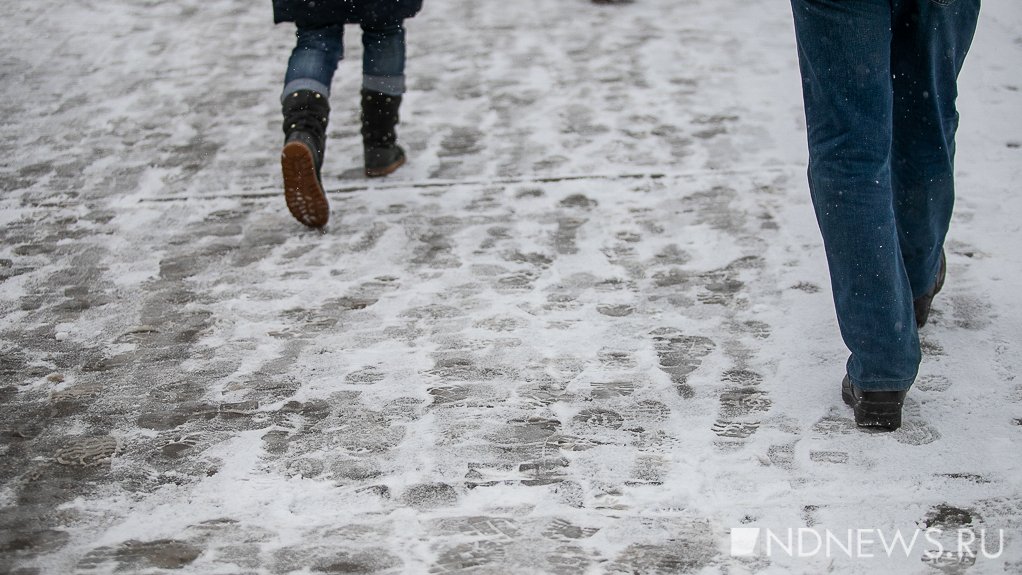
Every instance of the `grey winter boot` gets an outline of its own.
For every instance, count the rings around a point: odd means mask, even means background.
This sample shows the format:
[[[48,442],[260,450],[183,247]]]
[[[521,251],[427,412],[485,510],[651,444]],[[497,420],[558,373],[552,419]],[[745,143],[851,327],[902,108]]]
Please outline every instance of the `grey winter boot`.
[[[318,228],[326,224],[329,217],[329,206],[321,181],[320,172],[325,151],[326,133],[330,109],[327,98],[318,92],[307,90],[300,90],[287,95],[281,105],[284,118],[283,126],[285,141],[281,156],[281,162],[284,184],[285,200],[292,215],[300,222],[309,227]]]
[[[361,94],[361,118],[364,153],[365,173],[367,177],[379,177],[388,175],[405,163],[405,154],[402,148],[396,144],[396,135],[394,129],[399,120],[398,113],[402,97],[362,89]]]

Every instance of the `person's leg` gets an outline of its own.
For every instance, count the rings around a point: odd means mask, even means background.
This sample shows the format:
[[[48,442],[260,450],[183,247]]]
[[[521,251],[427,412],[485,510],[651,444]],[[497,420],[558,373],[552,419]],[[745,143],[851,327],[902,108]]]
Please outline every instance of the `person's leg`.
[[[332,79],[343,53],[343,26],[312,29],[298,28],[297,43],[290,57],[281,99],[285,144],[281,154],[281,161],[286,203],[293,216],[308,227],[321,227],[328,222],[329,207],[320,174],[325,152],[326,134],[330,110],[328,100]]]
[[[957,78],[972,40],[979,12],[980,0],[905,1],[895,15],[892,49],[892,69],[894,97],[892,167],[893,190],[903,258],[914,298],[918,299],[933,291],[940,272],[942,248],[951,218],[954,200],[953,166],[958,115],[955,104],[957,93]]]
[[[361,118],[365,160],[365,172],[368,177],[378,177],[390,174],[405,162],[404,150],[396,144],[395,127],[399,120],[399,110],[405,88],[405,30],[402,23],[385,24],[362,24],[363,61],[362,114]]]
[[[333,77],[339,62],[343,57],[343,26],[331,26],[322,28],[298,28],[296,33],[297,43],[290,56],[284,82],[282,101],[289,95],[300,90],[309,90],[314,91],[328,98]]]
[[[807,122],[810,157],[809,184],[828,259],[835,305],[842,336],[851,353],[845,369],[852,384],[862,391],[904,391],[911,386],[917,373],[920,353],[912,303],[912,293],[902,259],[892,197],[890,156],[892,132],[892,108],[890,59],[892,0],[792,0]]]
[[[405,68],[406,52],[405,29],[402,23],[383,25],[362,24],[363,64],[363,82],[362,86],[365,90],[377,92],[393,96],[401,96],[405,91]]]

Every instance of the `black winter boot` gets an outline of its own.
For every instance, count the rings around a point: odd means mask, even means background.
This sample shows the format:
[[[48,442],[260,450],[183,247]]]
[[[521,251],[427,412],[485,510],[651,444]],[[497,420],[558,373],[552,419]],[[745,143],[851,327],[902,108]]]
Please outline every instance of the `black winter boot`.
[[[889,431],[894,431],[902,425],[902,408],[908,391],[864,391],[854,386],[846,375],[842,382],[842,397],[845,403],[852,407],[856,424],[860,427],[866,427]]]
[[[329,219],[329,206],[321,181],[320,172],[325,151],[326,133],[330,108],[326,96],[312,90],[300,90],[287,95],[282,103],[283,125],[285,140],[281,158],[285,197],[288,208],[296,219],[307,226],[317,228],[324,226]]]
[[[403,149],[396,144],[396,135],[394,129],[399,120],[398,113],[402,97],[362,89],[361,94],[361,118],[364,153],[365,173],[367,177],[379,177],[389,175],[404,163],[406,158]]]

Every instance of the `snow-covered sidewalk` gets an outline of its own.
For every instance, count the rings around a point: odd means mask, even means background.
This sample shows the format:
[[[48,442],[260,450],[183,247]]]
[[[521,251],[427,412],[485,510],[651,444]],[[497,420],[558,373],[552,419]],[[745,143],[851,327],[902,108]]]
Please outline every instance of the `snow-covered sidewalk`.
[[[1022,5],[1012,0],[988,0],[961,82],[958,202],[948,246],[948,282],[923,333],[924,359],[902,429],[889,435],[859,432],[838,392],[846,353],[838,335],[821,244],[805,183],[805,131],[789,4],[781,0],[644,0],[602,7],[587,0],[433,1],[409,25],[409,88],[397,133],[411,161],[386,181],[362,179],[357,103],[361,54],[358,28],[348,28],[347,55],[335,80],[324,178],[334,212],[326,233],[304,229],[289,216],[279,189],[279,88],[294,29],[272,25],[270,2],[93,0],[0,3],[0,152],[0,573],[107,573],[1006,573],[1022,570],[1022,308],[1017,304],[1022,265]],[[974,557],[956,555],[958,536],[975,536]],[[738,553],[748,529],[760,528],[753,554]],[[914,543],[889,547],[897,534]]]

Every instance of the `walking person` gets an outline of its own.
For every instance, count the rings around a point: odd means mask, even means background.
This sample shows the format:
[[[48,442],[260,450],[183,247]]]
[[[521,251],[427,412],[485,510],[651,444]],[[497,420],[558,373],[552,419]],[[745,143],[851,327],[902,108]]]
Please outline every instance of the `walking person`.
[[[852,407],[857,425],[894,431],[900,426],[903,401],[916,376],[921,356],[917,330],[926,324],[932,300],[943,286],[946,268],[943,246],[950,222],[954,200],[953,165],[955,150],[957,80],[976,28],[981,0],[791,0],[802,80],[809,149],[809,187],[825,247],[841,336],[851,353],[842,387],[843,400]]]
[[[330,108],[330,88],[334,74],[343,55],[344,24],[361,25],[363,48],[361,103],[361,132],[363,140],[365,176],[370,177],[387,176],[405,163],[405,152],[396,142],[395,128],[405,86],[405,35],[404,20],[413,16],[421,9],[422,0],[272,0],[275,23],[295,22],[297,42],[290,56],[281,98],[285,139],[281,160],[286,204],[293,216],[303,224],[316,228],[324,226],[329,219],[329,207],[321,178]]]

